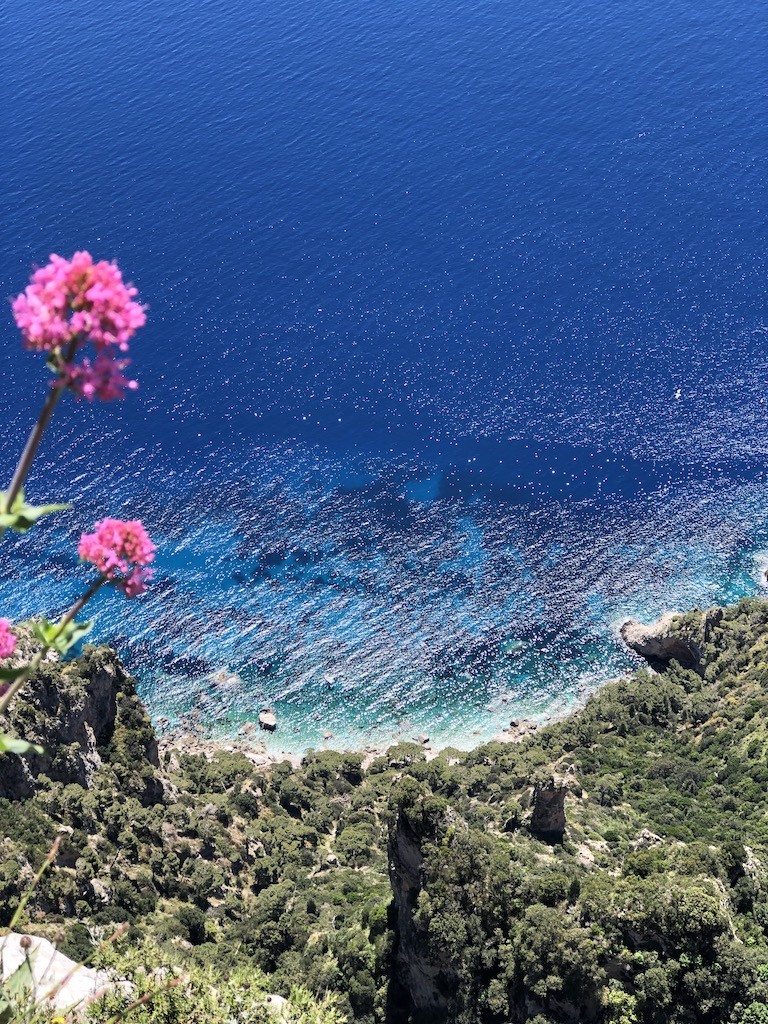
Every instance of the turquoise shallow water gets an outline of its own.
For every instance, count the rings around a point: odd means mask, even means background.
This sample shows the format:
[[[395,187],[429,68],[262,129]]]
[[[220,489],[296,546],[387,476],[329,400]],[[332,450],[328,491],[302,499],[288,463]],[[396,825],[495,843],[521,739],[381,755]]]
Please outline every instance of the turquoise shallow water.
[[[16,617],[64,607],[85,580],[73,558],[79,530],[105,514],[143,517],[159,545],[157,582],[145,599],[130,604],[100,595],[94,636],[120,647],[156,717],[197,712],[205,730],[229,736],[268,703],[278,708],[277,747],[300,749],[330,733],[352,746],[422,732],[467,746],[518,716],[559,714],[599,681],[633,665],[615,637],[618,621],[762,592],[760,563],[767,546],[768,406],[765,381],[768,212],[766,110],[766,6],[757,0],[521,2],[293,0],[167,0],[162,4],[83,0],[74,6],[11,0],[0,13],[7,87],[0,183],[5,215],[0,251],[1,294],[20,291],[33,264],[82,248],[120,262],[150,309],[132,352],[140,391],[108,409],[63,403],[29,486],[32,499],[74,499],[76,510],[0,550],[0,613]],[[8,477],[44,386],[40,362],[21,350],[10,316],[0,317],[0,360],[7,422],[0,471]]]
[[[543,499],[537,506],[504,503],[479,491],[448,494],[455,466],[426,479],[414,458],[337,457],[294,447],[254,453],[247,468],[227,464],[226,476],[236,481],[222,488],[191,470],[153,481],[143,470],[138,498],[133,473],[125,475],[125,508],[141,507],[159,546],[157,583],[145,597],[129,603],[110,593],[98,597],[95,636],[115,643],[138,676],[155,718],[167,717],[176,728],[199,723],[208,736],[234,737],[267,705],[276,707],[280,729],[265,741],[269,749],[296,751],[325,744],[357,748],[427,733],[434,743],[468,747],[499,732],[512,717],[543,720],[570,710],[599,684],[636,664],[618,640],[618,625],[629,615],[651,620],[664,611],[733,600],[762,592],[768,553],[768,520],[764,476],[738,482],[722,476],[626,496],[572,500]],[[17,543],[0,588],[2,605],[18,616],[33,613],[44,587],[62,608],[76,592],[73,577],[87,578],[72,559],[79,513],[60,517],[72,534],[47,526],[53,549],[40,561],[33,552],[32,534]],[[102,503],[103,479],[79,479],[83,506],[96,514]]]

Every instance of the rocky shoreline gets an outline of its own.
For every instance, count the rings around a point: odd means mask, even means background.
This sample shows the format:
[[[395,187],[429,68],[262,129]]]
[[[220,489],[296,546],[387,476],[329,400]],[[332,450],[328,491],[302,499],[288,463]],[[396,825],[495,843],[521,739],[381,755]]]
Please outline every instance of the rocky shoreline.
[[[206,739],[198,734],[181,731],[173,731],[163,736],[159,741],[160,756],[167,752],[178,751],[193,755],[204,755],[210,758],[218,751],[243,754],[258,768],[286,761],[298,767],[304,759],[306,752],[286,751],[270,751],[262,744],[239,738],[226,740]],[[371,745],[351,750],[326,744],[313,749],[319,751],[333,751],[341,753],[355,753],[363,755],[362,767],[366,768],[377,758],[384,755],[400,743],[409,742],[422,748],[427,761],[437,757],[443,750],[454,749],[450,744],[434,745],[428,739],[410,738],[404,735],[402,739],[387,744]],[[534,720],[522,720],[494,735],[491,741],[503,743],[519,743],[534,735],[539,726]],[[555,721],[554,717],[548,721]]]
[[[361,754],[364,768],[399,744],[418,746],[429,761],[445,750],[460,750],[450,742],[424,734],[416,735],[406,727],[383,742],[348,747],[334,742],[334,734],[327,730],[322,744],[300,750],[275,749],[275,739],[279,742],[280,724],[273,708],[261,708],[260,719],[246,723],[236,737],[218,739],[207,737],[194,712],[187,716],[181,728],[172,729],[164,718],[151,725],[141,702],[140,714],[146,718],[148,758],[153,764],[170,752],[204,755],[210,759],[219,751],[244,754],[257,768],[286,762],[299,767],[309,750]],[[113,729],[117,713],[116,694],[127,682],[127,675],[115,651],[101,647],[88,656],[94,666],[71,694],[62,694],[59,680],[37,684],[37,699],[51,728],[42,730],[35,740],[52,750],[76,741],[80,751],[73,777],[85,785],[98,764],[96,749],[102,732],[106,735]],[[667,614],[648,627],[630,620],[621,627],[621,638],[652,668],[663,668],[672,658],[694,669],[699,665],[707,636],[720,620],[723,610],[715,608],[700,615],[702,626],[695,636],[687,627],[686,617]],[[518,744],[534,737],[540,728],[580,712],[572,707],[540,720],[511,718],[508,725],[483,741],[478,731],[476,746],[483,742]],[[0,787],[15,793],[34,789],[34,774],[47,768],[47,761],[32,757],[28,765],[15,761],[18,778],[7,778]],[[132,682],[127,689],[138,702]],[[615,677],[608,677],[602,686],[615,681]],[[594,691],[583,694],[584,703]]]
[[[427,760],[435,759],[443,750],[455,748],[450,741],[435,740],[425,734],[413,735],[406,729],[386,741],[349,747],[333,744],[334,734],[327,730],[322,744],[302,750],[276,750],[259,738],[259,728],[269,736],[279,736],[280,724],[274,708],[264,707],[256,720],[245,724],[237,736],[218,739],[206,737],[203,727],[197,724],[194,711],[180,728],[168,728],[167,719],[158,721],[159,747],[161,755],[167,751],[180,751],[213,757],[217,751],[243,754],[258,768],[287,761],[296,767],[301,764],[308,750],[363,754],[363,767],[368,767],[374,760],[401,743],[411,743],[422,748]],[[653,670],[662,669],[674,658],[685,667],[697,668],[701,660],[701,646],[711,628],[718,623],[723,611],[714,607],[703,614],[703,637],[689,636],[678,613],[670,612],[648,625],[629,619],[619,629],[620,640]],[[508,725],[492,735],[489,741],[499,743],[520,743],[534,736],[540,728],[578,713],[580,708],[595,691],[622,678],[611,674],[596,688],[583,693],[579,705],[548,716],[539,721],[532,718],[511,718]]]

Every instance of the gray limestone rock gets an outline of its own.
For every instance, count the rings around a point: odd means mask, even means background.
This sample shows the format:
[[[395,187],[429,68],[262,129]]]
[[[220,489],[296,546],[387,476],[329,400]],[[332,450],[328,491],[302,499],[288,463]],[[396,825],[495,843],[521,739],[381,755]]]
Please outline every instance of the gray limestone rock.
[[[96,773],[105,762],[125,757],[136,772],[137,795],[145,802],[152,803],[162,799],[157,740],[146,711],[136,694],[135,681],[126,672],[117,654],[112,649],[86,647],[82,656],[69,662],[45,662],[12,702],[7,713],[0,721],[0,729],[43,747],[43,753],[30,752],[24,755],[4,754],[0,782],[0,796],[13,800],[27,799],[35,793],[39,774],[66,784],[75,783],[89,789]],[[143,746],[140,765],[133,754],[116,750],[115,736],[128,732]]]
[[[532,812],[529,828],[532,834],[548,842],[561,842],[566,826],[565,807],[565,799],[569,789],[569,780],[553,774],[545,779],[539,780],[534,784]]]
[[[0,940],[2,975],[4,982],[28,961],[31,977],[32,989],[37,1002],[65,1011],[84,1006],[95,994],[113,988],[116,984],[126,986],[126,982],[114,982],[105,971],[84,967],[78,967],[76,963],[61,953],[47,940],[38,936],[27,936],[12,932]]]
[[[259,715],[258,722],[261,729],[267,731],[274,732],[277,727],[277,720],[275,714],[271,711],[265,708]]]
[[[406,814],[400,809],[389,839],[389,871],[397,917],[396,932],[397,936],[396,971],[399,982],[407,993],[419,1019],[440,1021],[448,1019],[451,998],[456,987],[457,979],[447,960],[443,961],[434,951],[430,951],[426,936],[413,919],[419,893],[422,887],[422,870],[423,858],[419,837],[409,822]]]
[[[681,666],[698,672],[702,672],[703,650],[712,629],[722,620],[723,609],[713,608],[701,615],[696,623],[683,625],[681,617],[674,613],[665,614],[648,626],[634,620],[626,621],[621,628],[620,635],[627,646],[641,656],[654,668],[663,669],[673,660],[677,661]]]

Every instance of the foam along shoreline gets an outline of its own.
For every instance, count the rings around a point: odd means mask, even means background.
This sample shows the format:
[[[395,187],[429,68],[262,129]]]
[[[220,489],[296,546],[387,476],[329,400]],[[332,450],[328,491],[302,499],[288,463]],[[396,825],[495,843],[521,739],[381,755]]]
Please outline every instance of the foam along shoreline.
[[[277,738],[279,723],[273,708],[263,708],[257,722],[247,722],[235,738],[207,739],[194,711],[188,721],[188,728],[169,730],[159,736],[160,750],[177,750],[212,757],[219,750],[241,753],[259,767],[286,761],[299,766],[309,750],[363,754],[363,766],[368,765],[393,747],[404,742],[414,743],[422,748],[428,760],[439,755],[441,751],[471,749],[488,742],[519,743],[536,734],[541,727],[578,713],[592,694],[621,676],[609,675],[594,686],[581,685],[578,689],[573,700],[550,714],[518,719],[510,718],[508,726],[484,739],[482,730],[472,731],[474,741],[468,748],[451,741],[452,737],[445,735],[433,738],[425,733],[413,735],[413,726],[403,729],[384,742],[348,746],[331,744],[335,735],[326,729],[323,743],[317,746],[308,745],[301,751],[277,750],[254,735],[260,723],[268,736]],[[679,614],[671,611],[647,626],[634,619],[625,619],[619,634],[625,645],[647,664],[674,659],[684,662],[687,653],[693,658],[697,649],[690,638],[678,636],[672,627]],[[722,615],[722,609],[716,606],[704,613],[704,623],[714,616]],[[269,716],[269,725],[263,725],[265,711]]]
[[[425,734],[415,736],[405,732],[385,743],[373,743],[355,747],[335,746],[331,741],[334,737],[329,733],[328,742],[315,747],[308,746],[301,752],[294,750],[276,750],[254,736],[257,723],[248,723],[252,726],[243,736],[215,739],[204,737],[201,732],[180,729],[170,730],[158,737],[160,753],[180,753],[205,756],[210,759],[219,751],[244,754],[256,767],[265,767],[287,761],[298,768],[310,751],[331,751],[339,753],[363,754],[363,767],[367,768],[376,758],[386,755],[389,750],[402,743],[411,743],[422,748],[428,761],[446,750],[465,750],[456,746],[447,739],[432,738]],[[465,749],[470,750],[487,742],[506,743],[520,743],[533,736],[543,727],[577,713],[583,702],[570,706],[559,714],[548,715],[541,721],[531,718],[511,719],[509,725],[486,739],[478,735],[475,742]],[[615,676],[605,679],[605,684],[615,681]]]
[[[518,715],[511,714],[515,705],[505,705],[503,715],[499,713],[496,722],[481,728],[479,722],[456,730],[439,729],[431,731],[428,724],[404,721],[393,724],[393,729],[384,736],[346,735],[343,727],[336,733],[327,728],[316,742],[301,742],[296,729],[285,732],[279,710],[265,706],[233,734],[212,737],[202,724],[200,710],[195,708],[182,716],[179,724],[172,725],[165,715],[155,719],[154,723],[161,749],[205,754],[210,757],[218,750],[244,753],[255,765],[267,765],[287,761],[299,765],[308,751],[329,751],[364,754],[366,765],[398,744],[413,743],[422,747],[428,760],[446,749],[468,751],[489,742],[512,743],[521,742],[543,727],[577,712],[596,691],[619,677],[614,673],[597,681],[591,673],[589,680],[584,680],[556,707],[548,706],[540,711],[520,709]],[[266,713],[269,718],[268,725],[259,725]],[[281,739],[287,748],[280,747]]]

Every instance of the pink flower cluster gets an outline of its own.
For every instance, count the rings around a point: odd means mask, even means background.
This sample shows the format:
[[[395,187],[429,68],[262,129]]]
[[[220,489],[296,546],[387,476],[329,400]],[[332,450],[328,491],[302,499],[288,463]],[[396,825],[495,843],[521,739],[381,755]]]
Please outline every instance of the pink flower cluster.
[[[11,623],[6,618],[0,618],[0,660],[10,657],[16,647],[17,639],[11,631]]]
[[[88,251],[74,253],[70,261],[52,253],[49,264],[34,272],[29,287],[13,301],[13,313],[27,349],[52,353],[59,372],[55,385],[68,387],[80,398],[108,400],[123,397],[126,390],[137,386],[122,375],[129,361],[116,358],[116,352],[125,353],[136,330],[145,324],[144,308],[134,300],[138,290],[125,284],[117,264],[102,261],[95,263]],[[96,348],[96,357],[93,363],[87,359],[76,365],[72,358],[88,340]]]
[[[108,401],[124,397],[125,390],[135,390],[138,386],[137,382],[124,377],[123,372],[130,360],[116,359],[106,353],[100,352],[92,363],[87,357],[79,364],[63,363],[61,369],[61,382],[78,396],[91,400],[95,398],[104,401]]]
[[[145,567],[154,559],[156,549],[140,520],[128,521],[106,518],[95,524],[94,533],[81,535],[78,551],[80,559],[91,563],[130,598],[143,592],[152,576],[151,570]]]

